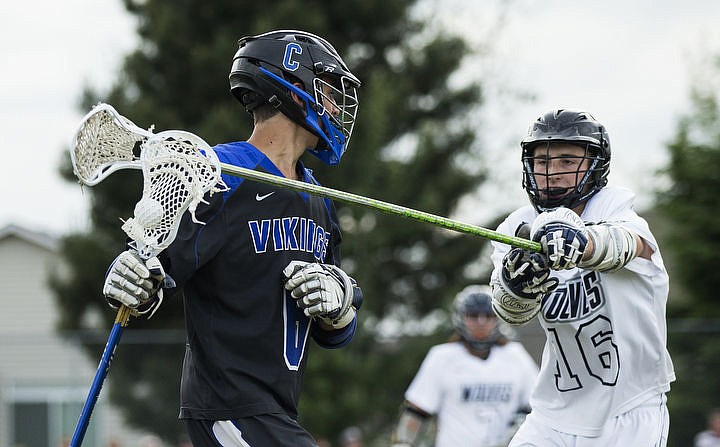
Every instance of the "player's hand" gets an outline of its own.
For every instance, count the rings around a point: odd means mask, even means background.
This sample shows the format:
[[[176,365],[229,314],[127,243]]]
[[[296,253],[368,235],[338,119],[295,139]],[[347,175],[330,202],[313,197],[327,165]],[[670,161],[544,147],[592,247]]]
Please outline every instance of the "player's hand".
[[[144,262],[135,250],[126,250],[116,258],[108,269],[103,288],[103,293],[110,306],[116,309],[123,305],[132,309],[132,314],[136,316],[148,314],[152,315],[162,301],[162,286],[166,276],[164,269],[157,257],[152,257]]]
[[[503,283],[515,296],[528,300],[536,301],[541,299],[547,294],[555,289],[558,283],[558,279],[550,277],[550,271],[545,257],[541,254],[528,251],[518,248],[513,248],[503,259],[502,270],[501,274]]]
[[[337,330],[346,326],[353,320],[356,311],[353,306],[354,288],[354,282],[343,270],[333,265],[298,261],[291,261],[287,267],[283,270],[283,274],[286,279],[285,286],[306,316],[320,319]]]
[[[530,234],[532,240],[540,243],[543,251],[547,256],[550,268],[554,270],[571,269],[576,267],[582,258],[588,242],[584,223],[577,214],[568,208],[560,207],[552,211],[541,213],[532,224]]]
[[[493,294],[492,305],[496,315],[504,321],[511,324],[523,324],[535,317],[541,308],[542,298],[557,288],[558,280],[549,276],[550,270],[547,265],[544,255],[516,248],[506,254],[503,259],[501,268],[493,272],[491,284]]]

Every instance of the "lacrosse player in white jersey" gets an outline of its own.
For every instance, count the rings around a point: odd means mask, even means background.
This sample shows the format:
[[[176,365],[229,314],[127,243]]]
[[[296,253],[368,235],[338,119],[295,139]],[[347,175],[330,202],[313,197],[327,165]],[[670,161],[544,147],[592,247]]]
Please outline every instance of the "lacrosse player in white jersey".
[[[668,295],[668,277],[657,243],[646,222],[633,209],[634,194],[627,189],[606,186],[611,154],[610,144],[605,127],[586,111],[556,109],[544,114],[533,123],[522,143],[523,184],[533,205],[514,210],[498,228],[499,232],[531,238],[542,245],[542,253],[535,253],[494,242],[492,285],[494,310],[501,319],[512,324],[524,324],[537,316],[546,336],[538,382],[530,400],[532,410],[510,443],[511,447],[530,446],[630,446],[666,446],[669,421],[665,395],[675,377],[671,360],[666,348],[666,303]]]
[[[529,396],[538,373],[538,367],[520,343],[511,341],[501,333],[497,319],[492,310],[490,288],[486,286],[471,285],[462,290],[456,297],[453,304],[452,317],[455,332],[450,341],[431,348],[406,392],[401,414],[393,436],[393,447],[415,447],[431,415],[437,416],[436,447],[505,446],[515,421],[529,411]]]
[[[694,441],[693,447],[720,447],[720,408],[712,409],[707,417],[707,424],[706,429],[696,434]]]

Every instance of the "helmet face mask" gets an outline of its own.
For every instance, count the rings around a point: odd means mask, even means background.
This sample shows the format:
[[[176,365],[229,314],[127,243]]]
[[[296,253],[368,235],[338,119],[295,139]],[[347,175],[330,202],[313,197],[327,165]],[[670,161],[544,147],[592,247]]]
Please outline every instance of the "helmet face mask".
[[[334,48],[324,39],[309,33],[293,30],[282,30],[240,39],[239,48],[234,57],[229,79],[232,93],[250,113],[261,105],[269,104],[319,138],[317,146],[308,150],[330,166],[338,164],[348,145],[353,130],[358,107],[357,89],[361,83],[349,70]]]
[[[562,206],[573,209],[585,202],[606,185],[611,154],[609,139],[605,128],[587,112],[575,110],[560,109],[551,111],[538,118],[530,127],[528,134],[521,142],[523,170],[523,185],[534,207],[540,212],[550,210]],[[556,188],[552,186],[551,178],[556,179],[563,176],[573,176],[574,181]],[[576,148],[567,150],[572,154],[563,154],[564,151],[555,148]]]
[[[319,77],[314,80],[315,102],[320,110],[317,114],[323,118],[323,124],[330,137],[328,144],[334,143],[347,145],[352,134],[358,109],[357,87],[351,79],[342,75],[337,86]]]
[[[497,319],[492,309],[492,298],[489,286],[470,285],[457,294],[454,300],[452,310],[452,322],[455,329],[465,343],[466,343],[474,350],[478,352],[487,352],[497,342],[501,335],[500,329],[497,323]],[[477,337],[472,328],[468,327],[468,319],[479,319],[479,317],[485,317],[486,324],[492,324],[491,328],[484,337]]]
[[[556,142],[552,143],[548,142],[524,151],[523,164],[526,179],[525,188],[533,203],[539,211],[546,211],[562,206],[572,209],[587,200],[598,191],[596,177],[602,177],[603,161],[589,145],[579,146]],[[564,183],[558,184],[557,179],[566,179]],[[572,147],[570,151],[562,149]]]

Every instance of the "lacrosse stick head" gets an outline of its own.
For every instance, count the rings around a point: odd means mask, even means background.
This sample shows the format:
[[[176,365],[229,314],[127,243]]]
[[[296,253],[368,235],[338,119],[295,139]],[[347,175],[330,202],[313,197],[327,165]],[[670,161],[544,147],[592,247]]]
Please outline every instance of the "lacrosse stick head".
[[[124,221],[123,228],[142,258],[148,258],[156,255],[174,240],[183,213],[189,209],[195,222],[195,209],[206,193],[227,190],[222,180],[219,160],[209,145],[201,138],[189,132],[177,130],[166,131],[155,134],[150,130],[143,130],[117,112],[111,105],[102,103],[94,107],[83,119],[76,133],[71,154],[74,173],[83,184],[94,186],[115,171],[125,168],[143,169],[143,196],[134,208],[134,217]]]
[[[73,146],[70,152],[73,170],[80,182],[89,186],[94,186],[116,170],[126,168],[140,169],[140,148],[143,142],[153,135],[150,131],[142,129],[120,114],[110,104],[100,103],[91,110],[83,119],[74,137]]]
[[[132,244],[142,258],[148,258],[156,255],[168,246],[175,239],[182,215],[186,210],[190,211],[194,222],[200,223],[195,216],[196,207],[200,202],[207,203],[204,199],[205,194],[226,190],[227,188],[222,180],[220,163],[215,153],[205,141],[193,134],[185,131],[171,130],[153,135],[143,143],[139,161],[143,174],[143,192],[141,200],[135,206],[134,217],[126,220],[122,228],[133,241]]]

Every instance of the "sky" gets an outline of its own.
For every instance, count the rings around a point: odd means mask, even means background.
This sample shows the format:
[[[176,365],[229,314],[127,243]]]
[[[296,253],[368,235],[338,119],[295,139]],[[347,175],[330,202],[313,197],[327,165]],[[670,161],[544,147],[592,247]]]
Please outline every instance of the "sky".
[[[678,118],[689,110],[689,94],[695,63],[712,52],[720,52],[720,2],[713,0],[608,0],[601,2],[572,2],[564,0],[482,0],[435,0],[437,24],[464,35],[479,54],[469,59],[462,72],[486,79],[486,102],[481,111],[482,142],[489,179],[484,188],[464,203],[456,218],[483,226],[485,219],[528,202],[520,185],[519,142],[531,122],[543,112],[555,108],[584,108],[608,128],[613,151],[610,182],[636,190],[639,211],[652,204],[653,189],[663,181],[657,172],[667,160],[665,145],[674,134]],[[138,45],[133,18],[124,11],[120,0],[66,0],[61,2],[31,1],[1,3],[0,40],[3,44],[3,56],[0,60],[0,129],[4,138],[1,184],[0,228],[12,224],[57,235],[88,229],[89,195],[78,185],[60,179],[57,168],[85,111],[77,108],[83,86],[89,85],[104,91],[117,78],[124,56]],[[483,44],[490,36],[495,43],[490,49]],[[503,13],[503,25],[491,27]],[[527,93],[532,99],[518,99],[518,93]]]

